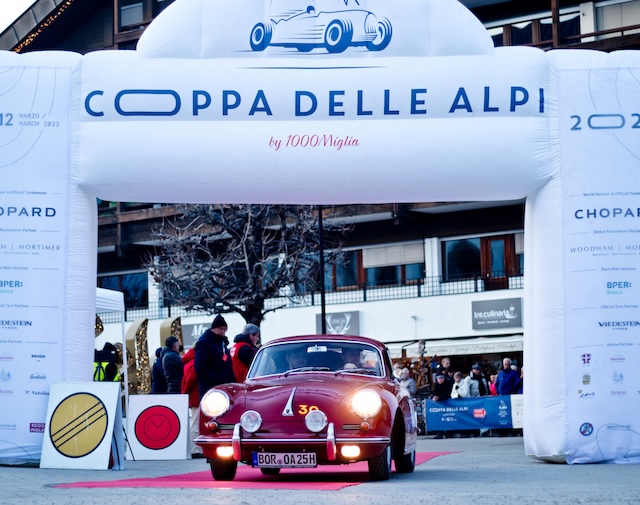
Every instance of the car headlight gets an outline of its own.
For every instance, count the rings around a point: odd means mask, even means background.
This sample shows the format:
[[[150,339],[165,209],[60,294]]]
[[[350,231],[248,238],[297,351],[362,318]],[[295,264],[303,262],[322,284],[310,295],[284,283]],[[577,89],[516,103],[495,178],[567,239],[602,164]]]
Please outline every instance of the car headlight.
[[[214,418],[222,415],[227,412],[230,406],[230,401],[228,396],[225,392],[217,390],[211,390],[204,395],[200,403],[202,411],[207,415]]]
[[[380,396],[376,391],[369,389],[364,389],[357,392],[352,399],[352,407],[356,414],[366,419],[375,416],[381,408],[382,404],[382,400]]]
[[[254,433],[260,428],[262,423],[262,419],[259,413],[253,410],[250,410],[243,413],[240,419],[241,426],[246,432],[250,433]]]
[[[305,417],[305,424],[308,429],[312,432],[317,433],[323,430],[327,424],[327,417],[321,410],[315,410],[308,413]]]

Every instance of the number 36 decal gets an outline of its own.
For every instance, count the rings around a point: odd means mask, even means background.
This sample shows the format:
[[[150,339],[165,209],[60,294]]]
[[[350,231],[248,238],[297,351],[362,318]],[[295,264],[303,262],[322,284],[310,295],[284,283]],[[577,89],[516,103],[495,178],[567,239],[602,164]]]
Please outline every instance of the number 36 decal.
[[[574,121],[570,129],[574,131],[586,128],[594,130],[615,129],[623,129],[627,123],[623,114],[593,114],[586,117],[585,123],[583,126],[583,117],[578,115],[572,115],[571,118]],[[640,129],[640,114],[634,113],[630,115],[632,119],[627,126],[633,129]]]

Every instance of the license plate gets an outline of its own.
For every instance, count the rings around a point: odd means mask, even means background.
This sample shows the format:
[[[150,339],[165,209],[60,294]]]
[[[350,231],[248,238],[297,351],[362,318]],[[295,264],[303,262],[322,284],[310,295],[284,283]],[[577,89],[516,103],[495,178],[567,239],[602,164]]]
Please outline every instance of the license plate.
[[[254,452],[252,455],[252,466],[260,468],[311,468],[317,466],[316,457],[316,453],[272,453]]]

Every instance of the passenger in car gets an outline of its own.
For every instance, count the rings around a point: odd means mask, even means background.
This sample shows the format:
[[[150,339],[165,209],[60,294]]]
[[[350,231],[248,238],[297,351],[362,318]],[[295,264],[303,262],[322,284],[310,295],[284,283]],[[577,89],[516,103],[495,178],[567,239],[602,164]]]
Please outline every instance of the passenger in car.
[[[371,369],[378,371],[379,370],[378,365],[378,358],[375,352],[371,351],[366,351],[362,353],[362,365],[364,368]]]

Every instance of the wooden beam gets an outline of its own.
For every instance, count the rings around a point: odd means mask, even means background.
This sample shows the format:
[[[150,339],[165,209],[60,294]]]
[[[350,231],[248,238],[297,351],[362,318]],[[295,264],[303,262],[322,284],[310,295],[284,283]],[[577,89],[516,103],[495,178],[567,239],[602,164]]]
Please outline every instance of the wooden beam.
[[[560,25],[559,16],[559,0],[551,0],[552,27],[552,44],[553,48],[557,48],[560,46],[559,23]]]

